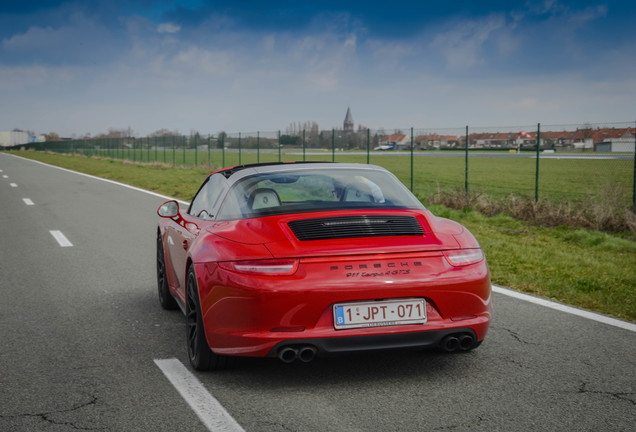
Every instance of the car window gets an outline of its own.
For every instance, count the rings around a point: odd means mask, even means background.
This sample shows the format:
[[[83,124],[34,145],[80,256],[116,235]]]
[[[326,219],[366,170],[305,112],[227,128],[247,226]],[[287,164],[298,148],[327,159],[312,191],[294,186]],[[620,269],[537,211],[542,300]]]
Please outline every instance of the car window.
[[[370,170],[316,169],[257,174],[241,179],[232,186],[226,197],[217,216],[217,220],[229,220],[278,214],[362,208],[401,208],[422,209],[423,205],[396,178],[386,171]]]
[[[193,216],[205,219],[211,219],[215,216],[212,213],[212,209],[215,203],[223,189],[223,187],[227,181],[223,175],[219,174],[214,174],[208,178],[195,197],[192,202],[188,213]]]

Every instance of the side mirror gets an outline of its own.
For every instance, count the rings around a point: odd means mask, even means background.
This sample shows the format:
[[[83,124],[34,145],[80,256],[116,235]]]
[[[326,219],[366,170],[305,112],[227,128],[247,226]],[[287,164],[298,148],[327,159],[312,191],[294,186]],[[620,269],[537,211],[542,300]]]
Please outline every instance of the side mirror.
[[[157,211],[158,215],[165,218],[173,218],[179,214],[179,205],[176,201],[172,200],[166,202],[159,207]]]

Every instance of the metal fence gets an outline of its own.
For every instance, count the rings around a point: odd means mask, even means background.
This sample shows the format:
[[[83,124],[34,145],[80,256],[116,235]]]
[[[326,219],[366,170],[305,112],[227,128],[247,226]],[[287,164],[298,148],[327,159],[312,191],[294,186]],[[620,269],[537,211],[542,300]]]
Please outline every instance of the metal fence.
[[[390,170],[419,197],[424,199],[434,193],[461,190],[501,197],[513,195],[544,200],[578,202],[607,199],[608,195],[633,211],[636,207],[636,123],[587,123],[583,125],[530,125],[510,127],[412,128],[403,129],[313,130],[264,132],[179,135],[98,138],[36,143],[20,146],[29,149],[66,153],[73,153],[146,163],[157,163],[175,166],[200,167],[210,169],[227,166],[278,161],[332,161],[381,165]]]

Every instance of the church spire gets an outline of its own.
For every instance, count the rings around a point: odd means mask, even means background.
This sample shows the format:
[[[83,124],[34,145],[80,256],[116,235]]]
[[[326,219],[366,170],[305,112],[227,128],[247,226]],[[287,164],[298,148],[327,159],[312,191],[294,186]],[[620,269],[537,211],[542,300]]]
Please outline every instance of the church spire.
[[[353,132],[354,127],[354,123],[352,117],[350,109],[350,107],[348,107],[343,126],[344,132]]]

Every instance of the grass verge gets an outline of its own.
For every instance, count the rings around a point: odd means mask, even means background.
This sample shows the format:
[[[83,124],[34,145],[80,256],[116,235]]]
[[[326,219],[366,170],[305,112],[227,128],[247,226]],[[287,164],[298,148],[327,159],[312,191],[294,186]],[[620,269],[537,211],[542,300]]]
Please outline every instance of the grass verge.
[[[424,203],[437,215],[455,220],[466,226],[479,240],[486,254],[489,263],[493,283],[636,322],[636,241],[616,235],[588,229],[579,229],[566,226],[542,227],[500,213],[489,217],[475,210],[454,210],[442,205]],[[137,164],[115,160],[34,152],[17,152],[21,156],[89,174],[122,182],[184,200],[190,200],[209,171],[207,168],[175,168],[161,164]]]

